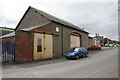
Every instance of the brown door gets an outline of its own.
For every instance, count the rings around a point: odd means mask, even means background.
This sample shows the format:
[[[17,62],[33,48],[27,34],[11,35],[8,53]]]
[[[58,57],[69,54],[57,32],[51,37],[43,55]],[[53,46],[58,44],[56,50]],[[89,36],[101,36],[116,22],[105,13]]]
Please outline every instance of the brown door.
[[[80,37],[78,36],[71,35],[70,38],[70,46],[71,48],[76,47],[80,47]]]

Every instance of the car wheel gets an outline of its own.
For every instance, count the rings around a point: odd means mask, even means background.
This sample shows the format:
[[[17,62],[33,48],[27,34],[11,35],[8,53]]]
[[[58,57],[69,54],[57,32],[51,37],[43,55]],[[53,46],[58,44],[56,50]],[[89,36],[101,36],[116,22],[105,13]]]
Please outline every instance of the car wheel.
[[[83,58],[88,57],[88,54],[84,54],[83,57]]]
[[[70,60],[70,58],[66,57],[67,60]]]
[[[84,57],[88,57],[88,53],[84,55],[86,56]]]
[[[79,56],[77,55],[75,56],[76,60],[79,59]]]
[[[86,54],[84,54],[83,57],[84,59],[86,56]]]

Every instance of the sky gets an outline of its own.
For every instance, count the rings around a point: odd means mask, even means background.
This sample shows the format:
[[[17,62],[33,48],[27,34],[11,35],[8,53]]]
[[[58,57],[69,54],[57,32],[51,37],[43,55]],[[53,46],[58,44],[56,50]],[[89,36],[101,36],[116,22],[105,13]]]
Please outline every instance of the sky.
[[[59,18],[63,19],[76,25],[82,28],[90,33],[90,36],[94,36],[97,33],[101,35],[102,36],[109,38],[113,40],[118,40],[118,5],[117,0],[1,0],[0,3],[0,26],[2,27],[15,28],[24,14],[26,10],[27,10],[29,6],[31,6],[48,13]]]

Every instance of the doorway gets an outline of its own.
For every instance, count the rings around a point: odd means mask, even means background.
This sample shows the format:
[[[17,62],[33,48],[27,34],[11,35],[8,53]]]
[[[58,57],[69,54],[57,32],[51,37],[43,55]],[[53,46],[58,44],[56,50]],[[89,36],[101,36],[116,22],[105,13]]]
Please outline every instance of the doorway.
[[[37,60],[42,60],[46,59],[53,58],[53,45],[52,47],[53,44],[52,39],[52,35],[46,34],[34,33],[34,53],[33,57],[35,57],[32,59]]]

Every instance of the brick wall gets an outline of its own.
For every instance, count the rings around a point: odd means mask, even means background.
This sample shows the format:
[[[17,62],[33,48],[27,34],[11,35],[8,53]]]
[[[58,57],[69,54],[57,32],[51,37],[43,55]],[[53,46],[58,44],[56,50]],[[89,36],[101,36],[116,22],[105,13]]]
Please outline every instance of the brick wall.
[[[17,63],[24,62],[32,61],[33,57],[33,37],[31,32],[18,31],[17,33],[16,31],[16,56],[15,54],[16,58],[15,58]]]

